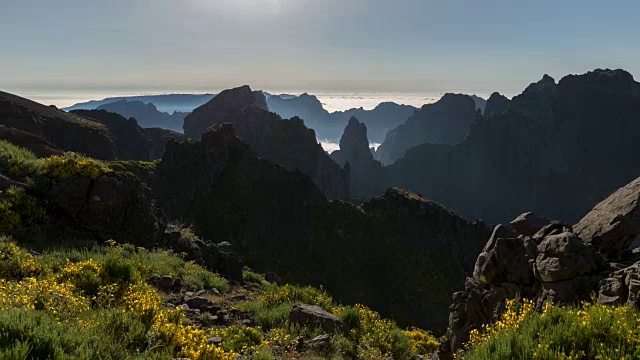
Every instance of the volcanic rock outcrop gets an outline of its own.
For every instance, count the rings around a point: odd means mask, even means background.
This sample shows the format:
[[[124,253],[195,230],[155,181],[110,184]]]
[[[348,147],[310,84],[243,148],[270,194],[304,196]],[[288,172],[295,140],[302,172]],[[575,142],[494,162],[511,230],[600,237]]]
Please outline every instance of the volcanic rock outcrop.
[[[357,199],[364,200],[376,195],[381,194],[384,190],[384,184],[382,168],[380,162],[373,159],[373,155],[369,147],[369,142],[367,136],[367,128],[365,124],[361,123],[353,116],[349,122],[340,141],[340,149],[331,153],[331,157],[335,162],[344,167],[348,165],[350,176],[350,190],[351,198],[355,200]]]
[[[640,293],[640,253],[629,250],[630,242],[640,234],[640,177],[600,203],[577,224],[572,227],[557,221],[549,221],[530,213],[524,214],[514,221],[515,229],[510,226],[497,225],[476,262],[472,278],[467,278],[465,290],[454,294],[446,340],[440,347],[439,359],[448,359],[468,341],[470,331],[496,321],[504,310],[505,300],[520,297],[532,299],[539,311],[550,301],[555,305],[576,305],[591,298],[594,292],[597,296],[598,302],[606,304],[624,304],[637,305]]]

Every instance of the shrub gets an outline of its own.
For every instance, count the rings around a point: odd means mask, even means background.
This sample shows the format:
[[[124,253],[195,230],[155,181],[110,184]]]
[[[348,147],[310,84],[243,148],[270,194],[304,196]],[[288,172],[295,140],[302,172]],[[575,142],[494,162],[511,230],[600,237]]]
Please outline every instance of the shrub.
[[[49,220],[44,205],[41,200],[29,194],[22,188],[11,187],[4,192],[0,191],[0,234],[20,236],[38,232],[46,228]]]
[[[331,297],[325,292],[309,286],[305,287],[299,287],[288,284],[280,287],[275,287],[266,291],[261,297],[260,301],[269,306],[282,304],[288,302],[297,303],[301,303],[320,306],[326,310],[329,310],[333,306]]]
[[[36,259],[33,255],[24,250],[19,247],[8,238],[4,237],[0,237],[0,279],[9,280],[21,280],[27,277],[36,277],[45,271],[45,269]]]
[[[44,169],[36,156],[30,151],[24,148],[17,146],[6,140],[0,140],[0,173],[4,173],[11,176],[25,177],[28,176],[34,176],[42,174]]]
[[[274,305],[269,305],[259,301],[254,302],[250,302],[243,305],[243,309],[252,313],[258,325],[267,331],[274,328],[283,326],[287,323],[291,310],[294,305],[293,301]]]
[[[53,156],[39,160],[40,161],[47,175],[57,180],[61,180],[76,176],[88,177],[94,179],[113,170],[98,160],[83,157],[74,153],[68,152],[61,156]]]
[[[223,339],[221,345],[226,352],[239,353],[250,353],[256,350],[260,345],[265,344],[263,334],[260,327],[255,328],[243,326],[230,326],[228,327],[215,329],[211,332],[212,336],[217,336]]]
[[[607,306],[599,304],[583,303],[581,308],[554,307],[549,306],[541,313],[523,311],[508,303],[508,310],[502,317],[500,330],[495,330],[496,326],[489,327],[484,334],[472,338],[469,350],[456,356],[461,359],[477,360],[514,358],[523,359],[640,359],[640,312],[628,306]],[[509,320],[515,318],[519,321]]]

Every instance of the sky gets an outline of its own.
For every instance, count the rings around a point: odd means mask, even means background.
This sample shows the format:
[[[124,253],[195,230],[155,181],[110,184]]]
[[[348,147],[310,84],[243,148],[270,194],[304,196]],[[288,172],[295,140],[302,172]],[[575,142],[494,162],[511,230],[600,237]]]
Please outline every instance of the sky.
[[[640,77],[640,49],[638,45],[640,1],[541,0],[533,1],[508,0],[169,0],[2,0],[0,7],[0,90],[72,90],[95,89],[125,91],[143,90],[172,91],[188,90],[215,91],[244,84],[260,89],[294,89],[303,91],[452,91],[517,93],[546,73],[558,79],[566,74],[581,73],[598,68],[623,68]]]

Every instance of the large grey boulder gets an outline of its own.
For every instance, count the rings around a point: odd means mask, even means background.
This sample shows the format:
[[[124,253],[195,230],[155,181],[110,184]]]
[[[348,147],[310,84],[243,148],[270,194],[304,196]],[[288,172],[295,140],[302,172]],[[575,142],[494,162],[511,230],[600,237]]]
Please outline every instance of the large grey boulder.
[[[532,212],[528,212],[522,214],[515,219],[511,222],[511,226],[520,234],[528,236],[531,236],[535,234],[541,229],[550,224],[550,221]]]
[[[303,304],[298,304],[293,307],[290,313],[290,324],[303,326],[310,325],[314,325],[322,328],[325,332],[330,333],[338,331],[342,326],[342,322],[340,318],[333,314],[326,311],[318,306]]]
[[[620,189],[598,204],[574,226],[575,232],[588,243],[592,244],[595,248],[611,260],[619,259],[623,252],[628,249],[640,233],[640,177]]]
[[[584,242],[576,235],[569,232],[548,236],[537,246],[538,254],[536,261],[536,266],[537,274],[542,282],[552,282],[566,280],[579,276],[591,274],[597,271],[601,268],[602,262],[593,248]]]
[[[533,269],[530,263],[536,257],[536,245],[530,240],[522,237],[518,238],[514,237],[500,237],[503,236],[508,236],[511,229],[506,228],[502,225],[497,225],[492,235],[476,262],[473,275],[475,279],[481,282],[491,284],[496,284],[504,282],[516,283],[526,285],[532,283],[534,279]]]

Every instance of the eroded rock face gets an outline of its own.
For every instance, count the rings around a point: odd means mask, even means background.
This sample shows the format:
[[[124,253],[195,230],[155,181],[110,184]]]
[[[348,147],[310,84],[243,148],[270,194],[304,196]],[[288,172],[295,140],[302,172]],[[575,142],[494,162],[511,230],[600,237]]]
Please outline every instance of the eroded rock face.
[[[620,189],[600,203],[574,226],[576,233],[611,260],[617,260],[629,247],[640,233],[640,177],[634,181]]]
[[[340,141],[340,149],[331,153],[331,157],[335,162],[344,167],[348,162],[350,171],[350,190],[351,198],[361,200],[367,199],[382,193],[384,184],[382,168],[380,162],[373,159],[373,155],[369,147],[369,142],[367,136],[367,128],[365,124],[361,123],[355,118],[351,118]]]

